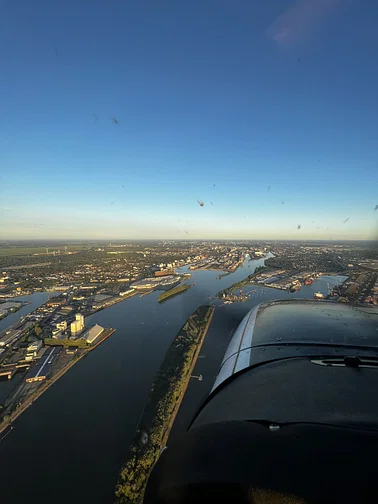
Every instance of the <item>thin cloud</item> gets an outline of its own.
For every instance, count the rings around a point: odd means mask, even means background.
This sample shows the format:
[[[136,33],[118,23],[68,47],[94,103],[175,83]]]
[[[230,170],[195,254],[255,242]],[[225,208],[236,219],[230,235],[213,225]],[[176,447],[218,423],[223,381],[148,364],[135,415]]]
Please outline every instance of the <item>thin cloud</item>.
[[[298,0],[293,4],[274,21],[267,31],[267,36],[277,43],[277,45],[287,48],[292,47],[306,38],[312,35],[316,29],[326,17],[330,15],[335,8],[340,4],[341,0]]]
[[[39,228],[44,226],[44,224],[40,223],[35,223],[35,224],[28,222],[16,222],[12,224],[13,227],[32,228]]]

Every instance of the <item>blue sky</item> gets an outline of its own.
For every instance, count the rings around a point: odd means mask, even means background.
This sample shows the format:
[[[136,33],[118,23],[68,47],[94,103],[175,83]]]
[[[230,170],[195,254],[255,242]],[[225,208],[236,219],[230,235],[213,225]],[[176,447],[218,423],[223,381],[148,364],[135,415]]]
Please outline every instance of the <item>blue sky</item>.
[[[270,0],[266,2],[219,0],[93,0],[54,2],[47,0],[4,0],[1,5],[0,26],[0,238],[288,238],[377,239],[378,211],[373,211],[378,202],[378,77],[376,24],[378,20],[378,4],[373,0]]]

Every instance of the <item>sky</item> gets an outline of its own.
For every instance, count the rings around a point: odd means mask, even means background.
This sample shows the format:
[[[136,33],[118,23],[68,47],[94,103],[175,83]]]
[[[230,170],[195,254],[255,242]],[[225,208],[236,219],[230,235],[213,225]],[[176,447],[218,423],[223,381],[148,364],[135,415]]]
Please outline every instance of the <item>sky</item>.
[[[272,0],[260,2],[249,0],[92,0],[51,2],[47,0],[1,0],[0,10],[0,239],[66,238],[75,239],[194,239],[198,238],[263,239],[378,239],[378,143],[378,40],[377,36],[378,4],[375,0]]]

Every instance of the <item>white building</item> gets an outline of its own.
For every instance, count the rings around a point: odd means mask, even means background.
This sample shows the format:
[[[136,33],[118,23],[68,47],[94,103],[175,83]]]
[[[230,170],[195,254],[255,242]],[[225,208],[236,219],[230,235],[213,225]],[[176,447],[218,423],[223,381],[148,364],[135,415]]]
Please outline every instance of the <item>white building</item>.
[[[92,344],[104,330],[104,328],[97,324],[96,325],[89,329],[83,336],[87,343]]]
[[[76,320],[70,324],[70,326],[71,334],[74,335],[78,334],[81,332],[82,328],[81,323]]]
[[[136,290],[132,288],[133,289],[129,289],[125,291],[119,292],[120,297],[121,296],[124,296],[130,294]]]
[[[38,340],[33,342],[27,347],[27,352],[30,353],[35,353],[35,356],[42,347],[43,343],[42,340]]]
[[[75,321],[71,323],[70,327],[71,331],[71,334],[74,335],[78,334],[83,330],[85,325],[84,322],[84,316],[80,314],[76,314],[75,317]]]

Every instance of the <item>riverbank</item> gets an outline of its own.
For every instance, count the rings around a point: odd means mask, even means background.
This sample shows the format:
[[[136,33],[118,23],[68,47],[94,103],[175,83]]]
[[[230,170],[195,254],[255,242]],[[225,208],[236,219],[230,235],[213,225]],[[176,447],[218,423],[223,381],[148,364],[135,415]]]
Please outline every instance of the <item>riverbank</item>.
[[[193,370],[196,364],[197,360],[202,348],[203,343],[207,334],[209,328],[215,311],[214,307],[211,307],[211,311],[207,319],[205,327],[201,335],[193,357],[191,363],[190,369],[187,374],[185,382],[183,385],[183,391],[181,396],[179,400],[177,400],[175,407],[172,414],[162,442],[163,447],[167,446],[168,439],[173,425],[179,410],[189,384]]]
[[[253,279],[257,276],[263,271],[267,270],[268,269],[264,266],[260,266],[255,269],[254,273],[253,273],[249,275],[244,279],[240,281],[236,282],[229,287],[227,288],[222,290],[216,294],[216,298],[217,297],[222,299],[224,294],[226,296],[233,293],[236,289],[240,289],[242,287],[251,284],[252,286],[253,282]]]
[[[232,274],[217,281],[218,271],[188,271],[188,266],[177,269],[179,274],[192,273],[192,279],[187,283],[196,284],[191,289],[162,303],[156,302],[160,292],[145,296],[135,295],[123,303],[118,303],[87,318],[85,322],[87,327],[97,323],[103,327],[115,327],[117,332],[73,368],[14,422],[15,427],[0,445],[0,466],[3,478],[2,495],[4,502],[22,503],[29,498],[28,489],[33,488],[43,502],[49,502],[57,487],[61,488],[60,500],[70,502],[79,494],[84,495],[89,502],[115,502],[114,489],[118,474],[126,458],[155,376],[170,345],[191,314],[201,305],[210,304],[209,297],[253,272],[256,266],[263,264],[263,260],[250,262],[246,260],[245,265]],[[217,327],[217,336],[211,340],[216,349],[211,346],[205,351],[211,358],[198,358],[194,374],[204,374],[204,381],[191,380],[170,434],[176,429],[185,400],[191,401],[189,388],[198,389],[203,397],[207,386],[214,380],[225,350],[219,354],[220,342],[227,339],[235,316],[222,318],[225,324]],[[25,453],[37,453],[42,445],[50,446],[53,438],[55,448],[49,452],[49,463],[45,473],[46,478],[36,478],[34,473],[30,471],[30,457],[25,457]],[[20,374],[0,383],[3,395],[12,390],[13,380],[20,380],[24,377]],[[49,297],[44,293],[33,295],[33,310]],[[216,311],[201,350],[202,354],[217,321]],[[222,314],[234,311],[246,303],[226,306],[221,310]],[[61,474],[71,474],[70,485],[61,485]],[[14,316],[32,311],[32,306],[24,308]],[[196,404],[187,411],[190,418],[197,408]],[[67,432],[68,436],[57,436],[56,432]],[[23,485],[19,480],[20,470],[23,474]],[[98,456],[93,457],[93,446]],[[143,364],[143,373],[139,372]]]
[[[193,286],[186,284],[185,284],[173,288],[167,291],[162,293],[158,298],[158,302],[160,303],[166,300],[171,297],[175,296],[191,288]]]
[[[0,434],[6,429],[36,400],[45,392],[47,391],[50,386],[58,380],[74,365],[103,342],[116,331],[112,328],[105,328],[104,333],[98,342],[94,345],[84,349],[80,349],[80,352],[73,356],[73,358],[48,379],[40,384],[37,390],[36,390],[26,397],[22,403],[16,409],[6,416],[0,424]]]
[[[15,292],[7,293],[1,293],[0,295],[0,299],[4,300],[11,299],[23,296],[30,295],[31,295],[36,292],[41,292],[41,290],[36,290],[32,291]]]
[[[5,319],[6,318],[10,315],[18,312],[22,307],[26,306],[31,303],[24,301],[12,301],[11,303],[12,305],[16,304],[16,306],[12,306],[12,307],[7,309],[6,313],[2,313],[2,309],[8,305],[8,303],[5,299],[5,302],[1,302],[0,305],[0,321]]]
[[[141,293],[136,290],[135,291],[123,296],[119,296],[118,298],[112,300],[112,301],[105,304],[104,305],[97,308],[85,311],[84,312],[84,316],[89,316],[99,312],[100,311],[106,309],[134,296]]]
[[[47,391],[50,386],[54,383],[62,376],[77,362],[85,356],[87,352],[83,350],[83,353],[70,361],[68,364],[47,381],[42,383],[35,392],[29,395],[22,403],[19,407],[8,415],[6,417],[0,424],[0,433],[10,426],[15,420],[45,392]]]
[[[139,422],[135,439],[130,447],[129,456],[120,474],[116,492],[118,504],[141,504],[150,472],[165,446],[172,426],[182,401],[213,316],[214,308],[210,306],[200,306],[189,318],[172,343],[154,380],[147,403]]]

